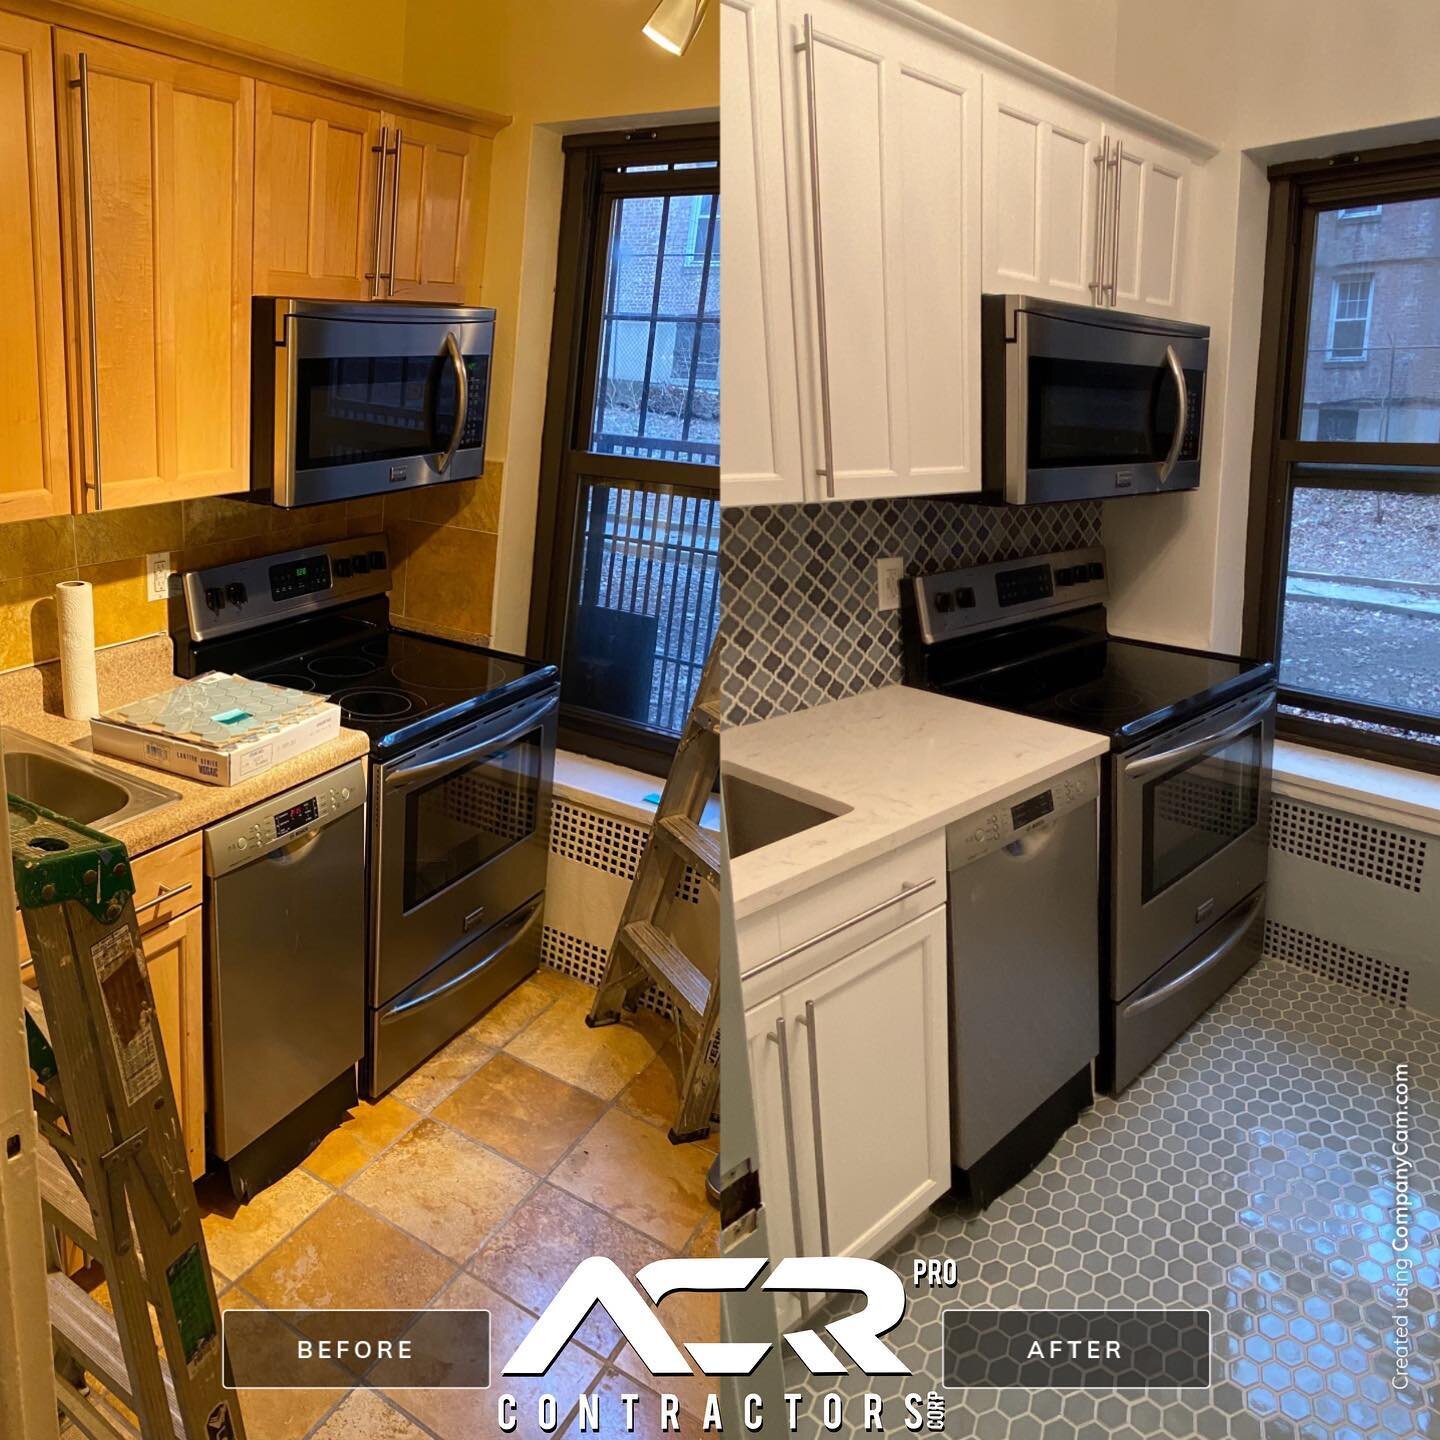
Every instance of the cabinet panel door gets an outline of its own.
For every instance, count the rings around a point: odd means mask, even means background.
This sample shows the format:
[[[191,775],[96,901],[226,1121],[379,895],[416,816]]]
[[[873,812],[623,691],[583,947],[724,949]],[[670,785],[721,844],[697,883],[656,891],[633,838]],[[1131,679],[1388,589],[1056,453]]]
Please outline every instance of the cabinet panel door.
[[[205,1170],[205,1137],[206,1091],[203,1025],[203,910],[198,907],[144,935],[141,944],[154,995],[162,1043],[179,1113],[192,1178],[198,1178]]]
[[[390,170],[385,201],[389,211],[386,221],[388,294],[400,299],[476,303],[479,293],[488,203],[489,140],[465,131],[387,114],[384,120],[390,131]]]
[[[378,182],[381,112],[261,82],[256,89],[254,290],[259,294],[342,300],[366,300],[376,292],[373,279],[381,213]]]
[[[93,271],[86,246],[86,175],[79,92],[66,84],[67,110],[61,145],[67,267],[73,324],[70,360],[77,418],[83,509],[112,508],[243,490],[249,486],[249,368],[253,176],[253,83],[249,78],[61,30],[55,41],[63,81],[78,79],[82,53],[89,61],[90,129],[89,186],[94,245]],[[98,395],[92,389],[89,357],[92,289],[99,378]],[[97,496],[91,446],[98,418],[103,499]]]
[[[1102,128],[1098,118],[1063,100],[1007,75],[985,74],[984,201],[984,289],[991,293],[1023,292],[1075,303],[1093,303],[1098,156]]]
[[[50,28],[40,22],[0,14],[0,195],[0,271],[7,279],[7,296],[0,313],[0,449],[6,463],[0,471],[0,522],[67,513],[71,506],[64,370],[64,338]]]
[[[723,205],[721,215],[725,274],[721,288],[722,498],[726,506],[804,500],[794,324],[784,185],[776,0],[721,0],[721,113],[725,140],[721,154]]]
[[[1120,146],[1116,307],[1121,309],[1164,316],[1178,314],[1181,301],[1184,209],[1188,184],[1189,160],[1155,142],[1107,127],[1113,146]]]
[[[783,1010],[798,1041],[791,1048],[790,1073],[795,1104],[804,1226],[818,1235],[823,1204],[832,1254],[873,1257],[950,1185],[946,911],[942,905],[785,992]]]

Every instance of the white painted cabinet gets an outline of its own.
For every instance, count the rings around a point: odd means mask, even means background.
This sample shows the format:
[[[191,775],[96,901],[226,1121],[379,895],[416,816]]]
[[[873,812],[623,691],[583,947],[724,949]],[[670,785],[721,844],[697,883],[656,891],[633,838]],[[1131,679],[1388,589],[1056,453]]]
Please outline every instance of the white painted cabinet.
[[[1118,229],[1114,255],[1115,308],[1160,316],[1180,317],[1184,251],[1184,224],[1190,164],[1184,156],[1140,134],[1107,124],[1105,130],[1118,163],[1119,189],[1116,217]]]
[[[792,258],[797,305],[807,488],[812,499],[852,499],[976,490],[980,487],[979,368],[981,70],[971,58],[914,26],[849,0],[781,0],[780,29]],[[805,46],[807,18],[813,34],[813,54]]]
[[[772,1254],[874,1255],[917,1219],[950,1185],[946,910],[942,904],[801,978],[746,1012],[748,1045]],[[797,1214],[801,1244],[793,1244]]]
[[[1103,129],[1100,118],[1068,100],[1018,78],[991,71],[984,80],[984,287],[987,293],[1024,293],[1076,304],[1096,304],[1099,250],[1099,166]]]
[[[724,504],[794,503],[806,499],[801,459],[800,418],[783,157],[776,0],[720,0],[721,75],[724,140],[721,157],[723,203],[721,213],[725,273],[721,301],[721,481]]]

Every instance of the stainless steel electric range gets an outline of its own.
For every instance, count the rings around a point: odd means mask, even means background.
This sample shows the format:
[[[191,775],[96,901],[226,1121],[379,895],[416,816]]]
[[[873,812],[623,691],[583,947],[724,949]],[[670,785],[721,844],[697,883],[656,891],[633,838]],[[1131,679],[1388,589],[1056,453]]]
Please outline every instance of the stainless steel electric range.
[[[1276,678],[1272,664],[1122,639],[1108,634],[1106,560],[1098,546],[915,578],[903,592],[907,684],[1106,735],[1111,747],[1103,766],[1100,818],[1101,1087],[1118,1094],[1258,958],[1265,896]]]
[[[370,739],[365,1092],[376,1097],[413,1070],[539,964],[559,689],[555,666],[399,629],[389,619],[390,568],[385,536],[370,534],[186,574],[183,586],[183,629],[175,634],[176,672],[188,677],[216,669],[324,695],[341,705],[343,725],[363,731]]]

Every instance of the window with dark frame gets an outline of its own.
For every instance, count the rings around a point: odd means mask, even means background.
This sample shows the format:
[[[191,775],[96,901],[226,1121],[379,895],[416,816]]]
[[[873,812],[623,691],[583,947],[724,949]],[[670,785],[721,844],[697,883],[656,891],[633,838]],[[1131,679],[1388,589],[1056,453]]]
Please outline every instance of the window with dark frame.
[[[561,745],[659,774],[667,770],[719,623],[719,128],[712,125],[625,134],[571,137],[568,141],[531,606],[530,648],[560,664],[562,678]]]
[[[1250,551],[1247,567],[1247,648],[1279,663],[1281,735],[1440,773],[1440,147],[1426,145],[1274,168],[1253,460]]]

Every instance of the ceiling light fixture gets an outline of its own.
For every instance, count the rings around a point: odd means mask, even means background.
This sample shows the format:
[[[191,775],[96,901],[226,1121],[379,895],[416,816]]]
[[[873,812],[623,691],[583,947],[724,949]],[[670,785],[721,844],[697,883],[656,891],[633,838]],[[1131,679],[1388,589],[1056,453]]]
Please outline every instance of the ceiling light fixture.
[[[647,38],[669,53],[678,56],[685,53],[702,24],[709,7],[709,0],[660,0],[643,32]]]

